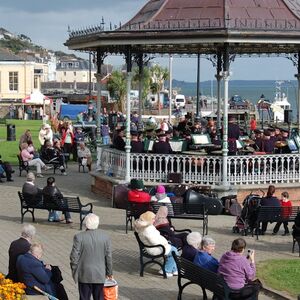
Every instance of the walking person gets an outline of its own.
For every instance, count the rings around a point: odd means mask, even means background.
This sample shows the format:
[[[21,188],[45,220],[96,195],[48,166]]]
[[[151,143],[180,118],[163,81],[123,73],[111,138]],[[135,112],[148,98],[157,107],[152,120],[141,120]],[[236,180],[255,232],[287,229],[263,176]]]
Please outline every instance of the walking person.
[[[292,212],[292,204],[290,200],[289,201],[289,196],[288,192],[284,192],[281,194],[282,198],[280,201],[282,209],[281,216],[282,214],[282,219],[288,219],[290,216]],[[284,236],[289,235],[288,221],[281,221],[281,222],[277,222],[273,230],[273,233],[271,234],[275,235],[277,234],[280,228],[282,223],[283,223],[284,227],[284,232],[282,235]]]
[[[74,281],[78,284],[80,300],[90,300],[92,294],[93,296],[93,300],[103,300],[103,288],[106,278],[112,279],[112,262],[111,241],[108,235],[103,231],[98,229],[99,223],[99,217],[96,215],[91,213],[86,216],[85,221],[86,231],[78,233],[74,236],[73,247],[70,256],[70,264]]]

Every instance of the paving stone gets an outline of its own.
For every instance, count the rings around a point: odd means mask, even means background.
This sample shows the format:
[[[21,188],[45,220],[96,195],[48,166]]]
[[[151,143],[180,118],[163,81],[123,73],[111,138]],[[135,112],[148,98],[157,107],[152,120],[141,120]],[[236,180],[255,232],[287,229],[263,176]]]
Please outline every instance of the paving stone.
[[[94,212],[100,216],[100,227],[108,232],[112,240],[114,277],[118,281],[120,300],[135,299],[177,299],[177,278],[163,279],[158,273],[159,266],[155,265],[148,267],[145,271],[144,277],[139,277],[139,256],[138,247],[133,232],[125,233],[125,211],[111,208],[111,202],[92,193],[90,189],[92,178],[86,173],[79,173],[77,164],[69,164],[68,171],[68,176],[55,175],[57,185],[65,195],[78,195],[83,203],[92,202],[94,206]],[[45,247],[44,262],[60,266],[63,273],[65,287],[70,300],[78,299],[77,287],[72,279],[69,264],[69,256],[72,245],[73,237],[79,230],[79,214],[72,214],[73,224],[57,223],[47,223],[47,211],[36,210],[36,216],[37,240],[41,241]],[[17,173],[14,178],[14,182],[0,184],[0,272],[6,273],[8,264],[8,248],[11,241],[18,238],[22,227],[20,223],[20,204],[17,193],[21,188],[25,180],[25,172],[20,178]],[[269,225],[269,234],[262,237],[257,241],[255,237],[245,236],[249,248],[256,250],[256,260],[261,261],[273,258],[293,258],[298,259],[297,254],[291,254],[292,242],[292,237],[272,236],[270,232],[274,225]],[[229,248],[233,239],[240,236],[232,233],[232,227],[236,221],[234,216],[209,216],[209,235],[216,240],[216,250],[214,256],[218,258]],[[188,228],[202,232],[201,222],[196,220],[174,220],[175,227],[179,229]],[[184,292],[183,299],[189,300],[196,299],[201,299],[201,289],[197,286],[188,286]],[[37,183],[41,187],[45,186],[47,177],[37,179]],[[259,298],[263,300],[272,299],[262,294]],[[31,222],[30,215],[26,215],[25,222]],[[50,169],[45,175],[53,176]]]

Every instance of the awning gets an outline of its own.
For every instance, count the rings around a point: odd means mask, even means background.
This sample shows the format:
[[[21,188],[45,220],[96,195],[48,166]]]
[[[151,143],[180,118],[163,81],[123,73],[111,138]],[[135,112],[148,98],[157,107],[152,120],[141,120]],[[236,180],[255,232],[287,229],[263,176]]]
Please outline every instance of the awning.
[[[30,95],[28,96],[23,99],[22,98],[22,103],[26,104],[39,105],[49,105],[52,103],[52,99],[44,95],[39,91],[35,91]]]

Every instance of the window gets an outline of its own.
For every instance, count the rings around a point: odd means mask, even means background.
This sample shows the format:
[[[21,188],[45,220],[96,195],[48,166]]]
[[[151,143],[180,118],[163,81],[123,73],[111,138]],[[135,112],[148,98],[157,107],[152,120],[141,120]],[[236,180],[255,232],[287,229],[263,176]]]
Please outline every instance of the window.
[[[34,89],[38,89],[38,76],[34,76]]]
[[[18,91],[18,72],[9,72],[9,90],[12,91]]]
[[[76,76],[76,70],[74,73],[74,76]]]
[[[66,76],[66,72],[64,72],[64,76]]]

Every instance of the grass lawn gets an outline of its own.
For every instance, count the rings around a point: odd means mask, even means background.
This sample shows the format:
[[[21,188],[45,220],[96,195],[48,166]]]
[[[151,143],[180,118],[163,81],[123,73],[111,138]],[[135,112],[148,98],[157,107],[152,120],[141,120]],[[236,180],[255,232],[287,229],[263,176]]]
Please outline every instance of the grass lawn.
[[[40,147],[40,142],[39,144],[38,137],[39,131],[42,125],[42,120],[11,120],[7,119],[5,124],[0,124],[0,153],[4,161],[9,161],[11,164],[16,165],[18,164],[16,155],[19,153],[19,142],[20,136],[24,133],[26,129],[30,129],[32,134],[33,140],[34,145],[38,148]],[[7,137],[7,132],[6,124],[14,124],[16,128],[16,141],[6,141]]]
[[[300,294],[300,258],[284,260],[269,260],[258,264],[257,273],[257,277],[263,281],[265,285],[275,290],[280,291],[284,291],[288,293],[292,296],[295,297]]]

